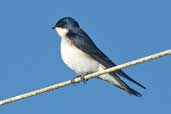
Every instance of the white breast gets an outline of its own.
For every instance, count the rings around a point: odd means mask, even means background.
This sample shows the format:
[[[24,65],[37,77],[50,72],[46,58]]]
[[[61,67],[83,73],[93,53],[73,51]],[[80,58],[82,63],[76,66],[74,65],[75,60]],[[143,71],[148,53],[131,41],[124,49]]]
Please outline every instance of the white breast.
[[[97,61],[93,59],[88,55],[80,50],[81,49],[76,48],[68,38],[66,38],[66,33],[69,31],[66,29],[56,28],[56,30],[60,36],[61,38],[61,55],[63,60],[65,64],[77,73],[81,75],[83,75],[87,73],[91,73],[99,71],[105,69],[105,67],[97,62]],[[99,78],[100,78],[111,83],[112,84],[116,85],[121,86],[119,82],[113,78],[114,77],[108,74],[107,74],[99,76]]]
[[[72,44],[70,40],[66,38],[62,38],[61,41],[61,55],[63,60],[66,65],[67,65],[73,70],[77,73],[80,74],[84,75],[84,74],[98,71],[99,63],[97,62],[88,55],[77,48]]]

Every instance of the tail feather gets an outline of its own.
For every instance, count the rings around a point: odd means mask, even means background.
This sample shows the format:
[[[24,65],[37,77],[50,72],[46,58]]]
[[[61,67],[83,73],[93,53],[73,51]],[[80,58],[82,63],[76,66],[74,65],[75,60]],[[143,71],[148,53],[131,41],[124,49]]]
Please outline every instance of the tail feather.
[[[134,95],[140,97],[142,96],[141,93],[140,93],[135,90],[131,88],[130,87],[128,93],[132,95]]]
[[[116,76],[113,77],[120,83],[121,87],[121,89],[125,90],[126,91],[131,95],[136,95],[134,96],[141,97],[142,96],[139,92],[134,89],[130,87],[122,80],[118,77]],[[120,87],[119,86],[119,88],[120,88]]]
[[[111,73],[111,75],[106,74],[108,75],[102,75],[98,77],[112,84],[113,85],[114,85],[119,88],[126,91],[127,92],[131,95],[134,95],[140,97],[142,96],[140,93],[130,87],[122,80],[114,73]]]

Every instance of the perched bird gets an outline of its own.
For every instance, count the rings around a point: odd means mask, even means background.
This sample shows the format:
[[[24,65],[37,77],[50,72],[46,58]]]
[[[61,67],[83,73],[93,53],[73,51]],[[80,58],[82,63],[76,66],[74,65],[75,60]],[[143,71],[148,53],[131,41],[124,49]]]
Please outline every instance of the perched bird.
[[[61,38],[61,55],[64,62],[67,66],[80,75],[83,76],[89,73],[92,73],[109,68],[117,65],[109,59],[95,44],[81,27],[77,21],[71,17],[64,17],[57,22],[53,28],[54,29],[55,29]],[[137,96],[141,96],[141,94],[132,88],[127,85],[123,80],[121,80],[119,76],[123,77],[143,88],[145,89],[145,87],[136,81],[134,80],[121,70],[116,71],[118,72],[114,72],[107,74],[106,74],[99,76],[99,78],[106,81],[119,88],[128,92],[129,94]]]

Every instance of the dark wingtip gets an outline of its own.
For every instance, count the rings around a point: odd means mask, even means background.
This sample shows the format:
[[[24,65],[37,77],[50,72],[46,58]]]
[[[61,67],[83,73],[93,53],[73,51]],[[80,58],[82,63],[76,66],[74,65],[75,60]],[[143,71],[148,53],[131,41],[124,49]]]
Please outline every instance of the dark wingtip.
[[[146,87],[141,84],[137,82],[133,82],[142,88],[144,89],[148,89]]]
[[[117,72],[119,75],[125,78],[139,86],[143,88],[144,89],[146,89],[146,87],[136,81],[130,77],[124,72],[121,70]]]
[[[148,89],[144,86],[140,86],[144,89]]]

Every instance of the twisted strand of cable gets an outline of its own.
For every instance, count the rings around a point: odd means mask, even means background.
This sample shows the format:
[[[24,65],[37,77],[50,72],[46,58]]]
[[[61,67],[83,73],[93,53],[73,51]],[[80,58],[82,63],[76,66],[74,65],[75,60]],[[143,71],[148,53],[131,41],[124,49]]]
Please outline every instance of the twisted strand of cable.
[[[152,60],[168,55],[171,55],[171,50],[167,50],[153,55],[148,56],[135,60],[129,62],[113,67],[106,69],[102,71],[100,71],[90,74],[84,76],[85,81],[86,80],[92,78],[97,77],[104,74],[112,72],[125,68],[138,64],[146,62]],[[70,80],[66,81],[56,84],[46,87],[23,94],[13,97],[3,100],[0,101],[0,105],[4,105],[10,103],[20,100],[34,96],[40,94],[51,91],[55,89],[61,88],[72,84],[77,83],[81,81],[82,81],[81,77],[77,77],[79,78],[75,78],[74,80]]]

